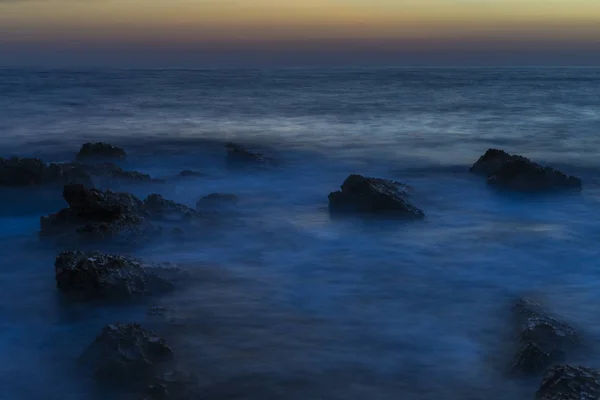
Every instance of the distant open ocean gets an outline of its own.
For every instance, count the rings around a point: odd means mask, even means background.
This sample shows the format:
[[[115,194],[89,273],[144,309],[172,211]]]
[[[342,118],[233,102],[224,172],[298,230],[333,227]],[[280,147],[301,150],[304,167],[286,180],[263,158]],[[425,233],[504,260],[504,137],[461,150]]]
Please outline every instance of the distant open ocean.
[[[203,284],[155,302],[169,304],[183,328],[174,332],[158,324],[156,328],[208,386],[205,399],[275,399],[532,400],[540,380],[512,380],[502,372],[511,301],[521,296],[533,297],[600,344],[600,68],[384,68],[376,69],[189,70],[0,70],[0,157],[35,156],[47,161],[71,161],[83,142],[100,139],[124,147],[128,153],[127,167],[163,179],[187,169],[201,172],[204,176],[157,185],[124,185],[118,188],[142,196],[155,192],[194,208],[197,199],[212,192],[233,193],[240,198],[234,217],[221,227],[209,227],[195,240],[129,250],[131,254],[149,260],[180,262],[192,268],[211,268]],[[58,249],[39,242],[39,217],[65,207],[60,195],[40,199],[25,190],[1,189],[0,208],[0,399],[41,400],[121,399],[94,384],[75,366],[75,359],[108,322],[146,321],[148,304],[126,306],[64,305],[56,291],[53,265]],[[411,201],[425,211],[427,218],[419,223],[330,218],[326,198],[351,172],[397,180],[415,188]],[[468,169],[490,146],[525,156],[582,178],[585,188],[579,195],[528,196],[495,192]],[[280,161],[280,166],[267,171],[227,170],[223,144],[229,140],[256,147]],[[600,368],[600,353],[594,349],[572,362]]]

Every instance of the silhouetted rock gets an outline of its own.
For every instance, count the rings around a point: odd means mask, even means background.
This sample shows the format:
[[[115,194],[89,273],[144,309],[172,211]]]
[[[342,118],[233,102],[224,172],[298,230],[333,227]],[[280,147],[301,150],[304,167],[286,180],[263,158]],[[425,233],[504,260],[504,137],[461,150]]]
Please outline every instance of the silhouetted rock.
[[[331,211],[338,212],[363,212],[368,213],[391,212],[411,218],[420,218],[424,217],[423,211],[409,203],[406,199],[409,190],[408,186],[389,180],[377,178],[370,178],[355,174],[349,176],[342,185],[340,191],[333,192],[329,194],[329,207]]]
[[[163,293],[173,288],[173,282],[157,275],[152,268],[148,268],[136,260],[122,256],[106,254],[98,252],[64,251],[57,257],[55,263],[56,281],[58,289],[67,294],[82,299],[121,299],[139,296]]]
[[[196,379],[187,371],[176,370],[164,373],[154,378],[150,385],[146,389],[145,393],[142,397],[143,400],[185,400],[202,398],[201,392],[196,383]]]
[[[14,157],[9,159],[0,158],[0,186],[7,186],[11,187],[58,184],[62,185],[70,183],[81,183],[89,186],[93,186],[92,179],[84,169],[79,166],[71,164],[58,164],[54,163],[46,164],[42,160],[35,158],[22,158]]]
[[[124,170],[120,167],[112,163],[100,163],[102,164],[81,165],[81,168],[88,172],[91,176],[97,176],[112,179],[137,182],[147,182],[154,181],[150,175],[141,173],[136,171],[130,171]]]
[[[259,152],[252,151],[245,147],[241,145],[233,143],[227,143],[225,146],[227,150],[227,161],[228,165],[232,166],[255,165],[263,165],[274,164],[275,160]]]
[[[489,184],[513,190],[530,192],[554,190],[567,189],[581,189],[582,183],[580,179],[566,174],[550,167],[543,166],[522,156],[512,155],[502,150],[494,149],[488,149],[484,155],[471,167],[470,171],[474,173],[486,176]]]
[[[186,206],[164,198],[159,194],[150,194],[144,201],[143,205],[144,209],[153,219],[166,220],[184,220],[200,216],[198,212]]]
[[[563,361],[568,353],[576,349],[581,343],[581,339],[575,330],[567,324],[551,318],[538,304],[526,299],[521,299],[513,308],[515,323],[518,336],[518,348],[515,360],[512,367],[515,372],[525,374],[533,374],[540,373],[554,363]]]
[[[83,353],[81,358],[83,362],[92,366],[97,378],[104,381],[111,381],[134,386],[145,386],[143,382],[150,382],[161,363],[168,361],[172,358],[172,350],[163,339],[150,332],[145,330],[139,324],[113,324],[106,326],[95,340]]]
[[[107,143],[101,142],[94,143],[87,143],[83,144],[79,152],[76,157],[76,160],[80,161],[87,160],[105,160],[109,159],[122,160],[126,158],[126,153],[123,149]]]
[[[536,395],[536,400],[595,400],[600,399],[600,371],[593,369],[579,366],[561,365],[557,365],[549,369],[542,380],[541,386]]]
[[[208,208],[212,208],[221,206],[226,205],[232,205],[236,204],[238,200],[237,196],[233,194],[217,193],[213,193],[199,199],[196,204],[196,209]]]

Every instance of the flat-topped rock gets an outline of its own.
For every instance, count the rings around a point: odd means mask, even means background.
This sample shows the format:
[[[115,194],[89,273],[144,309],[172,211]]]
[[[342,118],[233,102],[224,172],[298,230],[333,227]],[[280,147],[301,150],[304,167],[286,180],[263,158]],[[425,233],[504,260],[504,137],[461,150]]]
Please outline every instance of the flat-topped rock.
[[[64,251],[55,260],[55,272],[57,287],[61,292],[73,297],[86,300],[95,299],[127,299],[132,297],[159,294],[170,290],[174,287],[174,283],[165,277],[160,276],[155,272],[162,270],[149,267],[132,258],[118,255],[105,254],[100,252]]]
[[[580,366],[561,365],[557,365],[550,368],[546,373],[536,394],[536,400],[596,400],[600,399],[600,371],[593,369]]]
[[[383,212],[392,213],[411,218],[424,218],[424,212],[417,207],[408,202],[407,198],[410,188],[406,185],[386,179],[365,177],[360,175],[353,174],[348,177],[341,186],[341,190],[329,194],[329,207],[332,212],[340,212],[381,213]]]
[[[53,163],[47,164],[40,159],[34,158],[25,158],[13,157],[8,159],[0,158],[0,186],[13,187],[57,184],[62,185],[73,183],[81,183],[90,186],[94,186],[90,176],[81,166],[70,164],[65,164]]]
[[[578,348],[581,344],[581,339],[574,328],[549,316],[547,312],[538,304],[528,299],[520,299],[513,308],[513,316],[518,340],[517,345],[518,350],[512,366],[513,371],[520,374],[536,374],[542,372],[551,365],[558,362],[563,362],[568,354]]]
[[[125,150],[116,146],[103,142],[98,142],[94,143],[87,143],[83,144],[80,150],[76,156],[76,160],[80,161],[101,160],[113,159],[114,160],[122,160],[126,158],[126,154]]]
[[[105,326],[97,338],[83,353],[80,360],[92,367],[96,377],[103,381],[110,381],[135,386],[144,386],[144,382],[151,381],[160,365],[172,358],[172,350],[163,339],[144,329],[138,324],[122,324],[118,323]]]
[[[581,189],[582,183],[580,179],[576,177],[568,175],[551,167],[543,166],[527,158],[521,156],[509,154],[503,150],[495,149],[488,149],[484,155],[480,157],[476,163],[471,167],[470,172],[486,176],[488,184],[517,191],[532,192],[571,189]]]

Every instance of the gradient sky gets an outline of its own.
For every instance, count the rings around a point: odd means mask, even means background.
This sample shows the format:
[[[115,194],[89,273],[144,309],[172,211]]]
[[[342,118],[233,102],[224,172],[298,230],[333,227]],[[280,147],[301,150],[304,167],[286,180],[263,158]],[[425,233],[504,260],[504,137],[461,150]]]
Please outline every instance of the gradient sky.
[[[291,66],[316,65],[446,65],[600,65],[600,0],[287,0],[283,1],[251,0],[0,0],[0,66],[113,66],[188,67],[282,65]]]

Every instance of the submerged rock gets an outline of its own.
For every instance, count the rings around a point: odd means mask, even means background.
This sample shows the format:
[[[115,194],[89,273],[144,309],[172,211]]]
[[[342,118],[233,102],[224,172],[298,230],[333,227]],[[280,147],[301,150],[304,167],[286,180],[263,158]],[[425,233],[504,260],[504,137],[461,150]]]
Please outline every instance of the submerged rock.
[[[184,220],[201,215],[196,211],[156,194],[151,195],[143,201],[128,193],[88,189],[78,183],[64,186],[63,196],[70,207],[58,212],[41,218],[41,234],[46,235],[62,235],[75,234],[91,239],[103,239],[121,237],[130,241],[145,240],[148,234],[157,233],[161,230],[152,222],[168,220]]]
[[[206,175],[200,172],[189,170],[184,170],[179,173],[179,177],[201,177]]]
[[[531,191],[531,192],[552,190],[569,189],[581,189],[582,183],[580,179],[566,174],[550,167],[543,166],[525,157],[510,154],[502,150],[496,149],[488,149],[484,155],[480,157],[476,163],[471,167],[470,172],[486,176],[488,184],[519,191]]]
[[[156,373],[158,366],[172,358],[172,350],[163,339],[150,332],[145,330],[138,324],[118,324],[106,325],[92,344],[82,354],[81,361],[92,366],[97,378],[101,380],[117,382],[130,385],[141,386],[150,381]]]
[[[259,152],[252,151],[241,145],[233,143],[227,143],[225,146],[227,150],[227,161],[228,165],[239,165],[256,164],[260,165],[273,164],[274,160]]]
[[[154,273],[151,268],[146,267],[136,260],[122,256],[106,254],[99,252],[64,251],[56,258],[55,265],[56,281],[58,289],[64,293],[83,299],[120,299],[161,293],[173,289],[173,282]]]
[[[87,143],[83,144],[80,150],[76,156],[76,160],[82,160],[105,159],[115,159],[122,160],[126,158],[126,153],[124,149],[115,146],[107,143],[101,142],[94,143]]]
[[[515,360],[512,367],[514,372],[524,374],[533,374],[540,373],[554,363],[563,361],[568,353],[576,349],[581,343],[581,339],[575,330],[567,324],[551,318],[538,304],[526,299],[521,299],[513,308],[515,323],[518,335],[518,348]]]
[[[405,199],[408,194],[409,187],[400,183],[380,178],[370,178],[355,174],[349,176],[342,185],[340,191],[333,192],[329,194],[329,207],[331,211],[338,212],[365,212],[369,213],[384,212],[393,212],[405,216],[413,218],[424,218],[424,212],[411,204]]]
[[[7,186],[11,187],[41,185],[77,183],[93,186],[92,180],[89,174],[80,166],[72,164],[60,164],[54,163],[46,164],[42,160],[35,158],[22,158],[15,157],[8,159],[0,158],[0,186]]]
[[[208,208],[212,208],[224,205],[235,205],[238,201],[238,196],[233,194],[219,193],[213,193],[199,199],[196,204],[196,209]]]
[[[593,369],[579,366],[561,365],[557,365],[549,369],[542,380],[541,386],[536,395],[536,400],[595,400],[600,399],[600,371]]]

